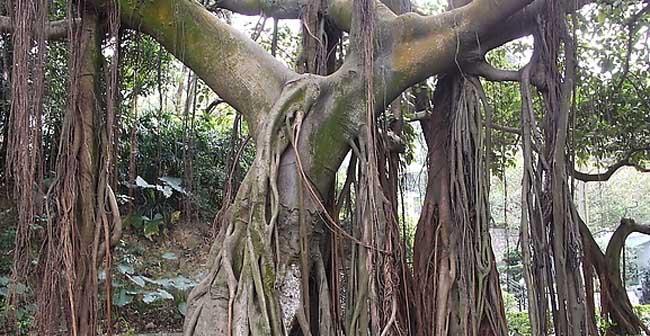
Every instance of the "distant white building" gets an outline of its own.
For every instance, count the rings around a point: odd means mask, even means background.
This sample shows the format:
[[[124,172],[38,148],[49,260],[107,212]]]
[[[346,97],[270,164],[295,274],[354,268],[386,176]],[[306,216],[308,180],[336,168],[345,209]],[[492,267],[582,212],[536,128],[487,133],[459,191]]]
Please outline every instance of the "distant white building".
[[[626,289],[630,300],[632,304],[639,304],[639,299],[641,296],[641,283],[644,272],[650,271],[650,235],[638,233],[632,233],[627,238],[625,242],[625,259],[627,274]],[[600,247],[604,252],[614,232],[606,232],[595,237],[596,241]]]
[[[631,262],[634,263],[639,271],[643,271],[650,270],[650,235],[634,232],[628,236],[625,242],[625,247],[626,251],[632,252],[632,255],[626,256],[627,262]],[[607,232],[599,235],[595,238],[602,251],[605,251],[608,243],[613,235],[613,232]]]

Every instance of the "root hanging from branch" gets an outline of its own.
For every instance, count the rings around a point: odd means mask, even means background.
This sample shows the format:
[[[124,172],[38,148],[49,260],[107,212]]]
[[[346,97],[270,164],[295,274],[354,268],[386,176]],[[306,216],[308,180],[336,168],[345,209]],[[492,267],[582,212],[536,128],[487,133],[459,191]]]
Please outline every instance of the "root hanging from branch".
[[[521,71],[522,117],[522,141],[524,160],[524,174],[522,196],[522,246],[524,253],[524,270],[530,305],[530,321],[534,335],[544,335],[550,329],[546,321],[548,315],[552,317],[554,332],[561,335],[592,335],[598,331],[592,313],[587,312],[585,287],[591,288],[589,278],[586,287],[581,273],[583,249],[577,219],[577,212],[572,203],[570,182],[568,176],[567,144],[571,101],[574,89],[575,73],[575,47],[573,39],[568,31],[565,14],[559,1],[547,1],[545,14],[539,21],[539,30],[535,35],[534,53],[530,63]],[[529,88],[531,69],[535,69],[536,75],[544,84],[543,89],[538,87],[543,102],[544,116],[542,125],[543,137],[536,137],[538,131]],[[532,166],[534,159],[533,148],[539,148],[536,165]],[[559,63],[565,65],[562,72]]]
[[[568,31],[565,15],[559,0],[546,2],[546,14],[540,24],[540,33],[535,42],[535,48],[539,50],[538,68],[542,73],[546,87],[541,93],[545,111],[543,124],[544,136],[543,156],[548,165],[542,175],[544,226],[548,231],[552,257],[552,274],[556,292],[557,302],[553,304],[554,296],[550,285],[550,297],[553,307],[554,332],[563,335],[587,335],[590,331],[584,305],[585,299],[584,281],[579,271],[581,263],[582,245],[576,218],[575,208],[571,206],[571,187],[568,175],[567,145],[571,99],[573,95],[575,76],[575,45]],[[564,63],[564,68],[561,72],[560,63]]]
[[[520,89],[522,100],[521,118],[522,150],[524,163],[522,183],[520,235],[524,270],[524,277],[526,284],[529,305],[528,309],[532,335],[547,335],[549,328],[546,317],[550,314],[546,292],[554,290],[550,286],[552,279],[550,272],[551,266],[550,256],[546,252],[548,241],[543,219],[541,182],[542,178],[535,162],[535,139],[539,138],[536,133],[538,129],[535,117],[529,85],[530,71],[538,54],[534,54],[532,61],[522,71]]]
[[[417,287],[416,304],[418,308],[418,326],[417,335],[506,335],[505,314],[488,230],[490,219],[488,200],[489,186],[487,176],[489,127],[482,125],[483,115],[489,120],[491,111],[485,100],[483,91],[478,80],[470,77],[448,75],[440,80],[434,96],[434,111],[431,119],[422,122],[429,151],[429,174],[425,202],[417,229],[414,251],[414,276]]]
[[[458,244],[457,271],[464,276],[456,283],[458,300],[461,306],[459,313],[461,331],[468,334],[501,335],[506,333],[505,317],[496,267],[489,236],[490,213],[488,201],[489,187],[489,152],[488,143],[490,128],[482,124],[483,114],[487,120],[491,120],[491,111],[480,83],[476,78],[465,78],[460,85],[460,92],[455,104],[450,147],[450,187],[453,216],[456,228],[452,234],[457,236],[451,239]]]
[[[13,47],[13,54],[11,103],[8,124],[7,155],[6,162],[8,177],[13,184],[18,216],[12,271],[12,283],[26,283],[31,269],[30,265],[32,257],[31,236],[31,226],[34,222],[36,213],[41,213],[42,202],[38,195],[42,195],[43,168],[42,161],[42,141],[41,130],[45,73],[46,45],[46,28],[48,17],[48,0],[30,0],[28,1],[17,1],[12,5],[14,32],[12,41]],[[15,291],[15,284],[9,294],[9,303],[15,307],[23,302]],[[31,53],[33,48],[37,50],[36,54]]]

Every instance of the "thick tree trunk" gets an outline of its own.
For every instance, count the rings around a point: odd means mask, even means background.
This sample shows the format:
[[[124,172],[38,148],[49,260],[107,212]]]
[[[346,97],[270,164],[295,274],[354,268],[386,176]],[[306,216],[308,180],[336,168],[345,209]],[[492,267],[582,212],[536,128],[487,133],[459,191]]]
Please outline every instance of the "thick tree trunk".
[[[257,151],[255,160],[238,191],[234,202],[221,220],[220,232],[211,250],[210,274],[190,293],[188,314],[185,323],[185,335],[281,335],[285,334],[320,335],[333,335],[335,320],[331,313],[328,266],[330,234],[333,225],[324,221],[327,216],[321,202],[329,197],[337,168],[347,152],[347,139],[351,137],[348,113],[356,108],[342,94],[347,88],[330,86],[319,77],[305,75],[286,85],[280,98],[257,129],[255,136]]]
[[[120,229],[119,214],[114,196],[108,184],[109,156],[107,138],[110,127],[106,127],[96,95],[98,91],[101,40],[99,32],[99,23],[96,12],[84,6],[80,28],[71,33],[71,47],[74,51],[71,58],[71,87],[68,108],[65,117],[62,132],[61,148],[57,160],[56,179],[52,188],[49,210],[45,253],[42,259],[43,278],[38,297],[37,328],[41,334],[53,334],[58,330],[63,320],[67,321],[68,332],[72,335],[94,335],[97,331],[98,299],[98,263],[110,253],[110,248],[119,238]],[[103,226],[105,235],[100,234]],[[114,227],[110,228],[110,218]]]

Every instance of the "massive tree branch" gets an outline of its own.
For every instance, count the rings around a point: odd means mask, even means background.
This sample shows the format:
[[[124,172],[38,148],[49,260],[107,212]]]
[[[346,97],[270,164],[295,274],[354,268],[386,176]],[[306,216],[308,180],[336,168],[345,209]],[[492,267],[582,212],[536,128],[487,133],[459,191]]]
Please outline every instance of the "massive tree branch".
[[[283,0],[268,2],[270,1],[252,0],[217,0],[213,5],[207,7],[212,10],[219,8],[229,10],[236,13],[244,15],[263,15],[267,17],[272,17],[278,19],[296,19],[301,17],[303,10],[307,5],[308,1],[304,0]]]
[[[473,57],[483,57],[487,52],[504,44],[517,39],[531,34],[536,27],[536,19],[545,7],[545,0],[535,0],[526,7],[509,17],[501,24],[497,27],[480,35],[480,43],[473,52]],[[595,1],[592,0],[579,0],[575,1],[564,1],[564,9],[567,14],[575,12],[587,4]]]
[[[284,0],[274,1],[252,0],[217,0],[206,8],[212,11],[219,9],[229,10],[238,14],[245,15],[261,15],[278,19],[302,19],[305,11],[309,3],[309,0]],[[342,30],[349,31],[351,22],[352,10],[352,0],[328,0],[327,10],[325,14],[331,22],[335,23]]]
[[[390,65],[386,77],[391,82],[387,92],[395,91],[400,92],[414,84],[423,80],[435,74],[446,71],[455,65],[459,67],[468,58],[467,54],[472,52],[477,44],[481,44],[480,37],[489,33],[493,28],[495,24],[506,19],[529,4],[531,0],[508,0],[504,1],[488,0],[476,0],[466,5],[439,15],[429,16],[421,16],[413,13],[409,13],[393,18],[383,18],[381,28],[390,31],[390,37],[382,40],[393,41],[392,51],[388,56]]]
[[[46,35],[48,39],[53,39],[53,40],[65,38],[67,35],[68,30],[69,22],[68,20],[60,20],[56,21],[51,21],[46,28]],[[0,16],[0,33],[12,33],[14,29],[10,18],[5,16]],[[73,24],[78,24],[80,20],[76,19]]]
[[[638,171],[645,172],[650,171],[649,169],[639,166],[638,164],[632,163],[627,160],[621,160],[608,168],[605,172],[601,173],[591,174],[578,171],[574,168],[572,172],[572,176],[576,179],[585,182],[603,182],[609,180],[613,174],[621,168],[626,166],[635,167]]]
[[[460,20],[457,30],[459,34],[467,34],[475,36],[466,36],[470,39],[475,38],[477,34],[481,34],[486,32],[496,24],[510,17],[510,16],[523,9],[533,1],[531,0],[474,0],[465,6],[445,13],[448,16],[454,17],[453,22]]]
[[[216,92],[226,101],[244,114],[254,128],[260,111],[268,111],[287,81],[295,79],[297,75],[272,57],[247,37],[218,20],[199,4],[186,0],[166,0],[153,2],[137,2],[121,0],[122,19],[130,26],[150,34],[192,69]],[[379,101],[390,101],[408,87],[432,75],[445,71],[472,49],[477,43],[478,37],[487,34],[495,24],[506,19],[529,4],[531,0],[476,0],[467,5],[439,15],[431,16],[422,16],[411,13],[398,16],[377,0],[376,32],[377,40],[386,41],[382,46],[377,48],[377,62],[375,78],[383,79],[381,85],[376,85]],[[219,0],[210,9],[221,8],[249,15],[262,14],[279,18],[300,18],[307,2],[303,0],[285,0],[269,3],[258,0]],[[327,18],[343,30],[349,30],[352,19],[352,0],[329,0],[326,12]]]
[[[611,265],[620,265],[620,260],[621,252],[624,246],[625,241],[630,234],[636,232],[648,235],[650,235],[650,225],[637,224],[633,219],[622,218],[619,227],[615,231],[610,240],[607,246],[605,254],[606,258],[610,261]],[[616,266],[616,270],[620,273],[620,270]]]
[[[244,115],[254,130],[260,120],[260,114],[268,111],[280,95],[285,83],[299,76],[274,58],[248,37],[218,19],[206,9],[196,2],[187,0],[133,1],[121,0],[121,16],[123,21],[132,28],[141,30],[153,37],[190,68],[212,89],[224,100]]]
[[[206,9],[197,3],[187,0],[165,0],[153,2],[137,2],[121,0],[123,21],[132,28],[139,29],[151,35],[193,70],[216,92],[228,103],[243,113],[253,128],[258,124],[260,111],[268,111],[279,95],[285,83],[296,78],[297,74],[287,68],[247,37],[219,20]],[[502,33],[493,27],[504,20],[522,22],[521,25],[528,25],[543,0],[537,0],[530,5],[531,0],[475,0],[467,5],[436,16],[422,16],[412,13],[397,16],[388,7],[377,1],[376,29],[377,39],[384,42],[376,48],[375,79],[382,79],[376,89],[378,101],[388,102],[412,85],[432,75],[443,72],[469,58],[484,37]],[[246,14],[261,14],[282,18],[300,17],[306,5],[306,0],[283,0],[271,3],[258,0],[219,0],[212,8],[223,8]],[[329,0],[326,13],[329,19],[342,29],[350,29],[352,18],[352,0]],[[508,80],[516,73],[492,72],[493,78]]]
[[[391,44],[382,46],[383,50],[378,50],[378,58],[386,60],[379,76],[388,82],[387,88],[380,88],[387,93],[383,96],[387,101],[410,85],[430,76],[445,70],[476,44],[478,37],[484,35],[497,23],[506,19],[529,4],[532,0],[475,0],[467,5],[439,15],[425,16],[410,13],[398,16],[380,1],[375,1],[377,10],[376,22],[378,39]],[[232,0],[219,0],[212,8],[221,8],[231,10],[241,14],[252,15],[262,14],[279,18],[299,18],[306,5],[306,0],[285,0],[269,3],[259,0],[236,1]],[[341,29],[350,31],[352,17],[352,0],[329,0],[326,13],[327,17]]]
[[[622,159],[609,167],[605,172],[601,173],[591,174],[578,171],[573,167],[571,171],[571,175],[576,179],[585,182],[596,182],[598,181],[603,182],[609,180],[613,174],[621,168],[626,166],[635,167],[638,171],[643,172],[649,172],[650,169],[642,166],[635,162],[631,161],[631,156],[636,153],[646,151],[650,151],[650,146],[645,148],[639,148],[633,149],[627,152]]]

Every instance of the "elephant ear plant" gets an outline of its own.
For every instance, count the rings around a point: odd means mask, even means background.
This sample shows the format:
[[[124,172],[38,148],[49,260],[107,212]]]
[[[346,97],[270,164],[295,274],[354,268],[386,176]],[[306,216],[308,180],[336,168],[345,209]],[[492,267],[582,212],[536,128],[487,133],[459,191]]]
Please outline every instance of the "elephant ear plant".
[[[132,227],[144,234],[145,237],[151,240],[154,236],[158,235],[169,225],[179,221],[182,212],[177,208],[182,198],[190,197],[181,184],[181,179],[176,177],[164,176],[159,178],[160,184],[151,184],[138,175],[135,180],[135,185],[130,187],[138,190],[136,197],[142,200],[136,210],[126,217],[124,221],[124,227]],[[134,202],[134,200],[125,200],[128,202]]]

